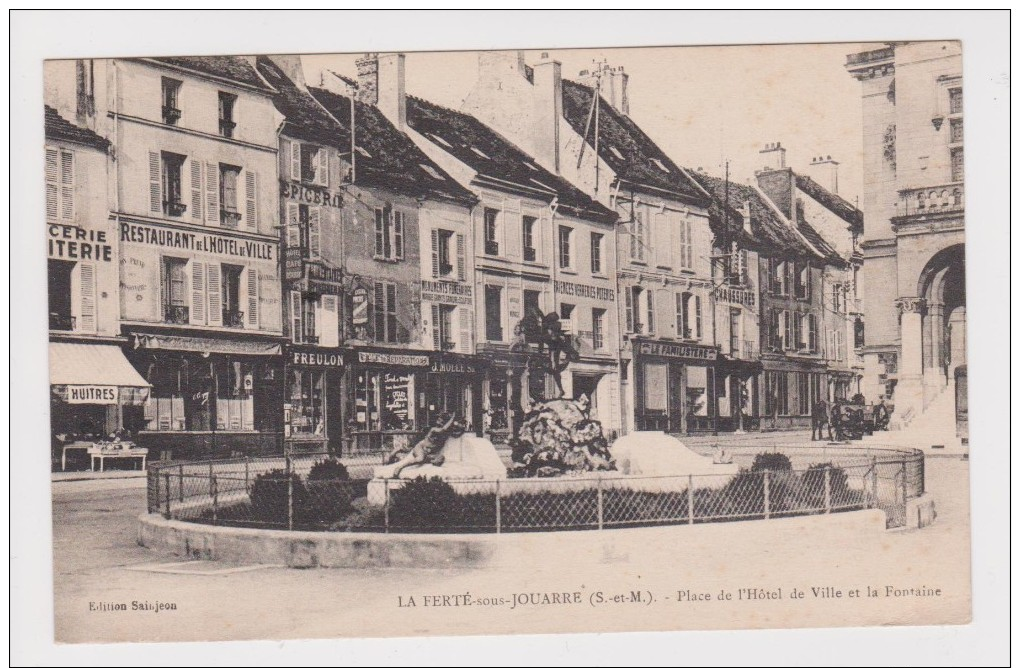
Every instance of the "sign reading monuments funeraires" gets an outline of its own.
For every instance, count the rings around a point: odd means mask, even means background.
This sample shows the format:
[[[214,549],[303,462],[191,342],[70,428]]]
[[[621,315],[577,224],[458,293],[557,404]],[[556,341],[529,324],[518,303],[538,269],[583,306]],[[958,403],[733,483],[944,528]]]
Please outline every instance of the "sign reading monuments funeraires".
[[[421,297],[423,301],[470,305],[472,301],[472,285],[445,281],[421,280]]]

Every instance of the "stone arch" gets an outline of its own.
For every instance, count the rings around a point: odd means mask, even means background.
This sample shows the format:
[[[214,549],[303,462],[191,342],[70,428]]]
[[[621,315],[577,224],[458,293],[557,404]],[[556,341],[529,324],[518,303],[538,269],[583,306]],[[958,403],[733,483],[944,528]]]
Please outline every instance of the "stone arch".
[[[943,382],[951,378],[952,370],[957,366],[966,363],[966,302],[965,257],[963,244],[954,244],[934,253],[921,271],[918,280],[917,294],[925,300],[926,310],[922,322],[922,352],[924,373],[929,382],[937,378]]]

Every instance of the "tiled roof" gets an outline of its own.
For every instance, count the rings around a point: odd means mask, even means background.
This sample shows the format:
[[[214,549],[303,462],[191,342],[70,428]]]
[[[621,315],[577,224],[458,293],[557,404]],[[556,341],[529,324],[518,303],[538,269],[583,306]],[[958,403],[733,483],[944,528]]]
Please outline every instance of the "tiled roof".
[[[252,63],[246,58],[235,56],[174,56],[170,57],[158,57],[145,59],[175,67],[193,71],[200,74],[230,81],[267,92],[273,92],[271,87],[260,77]]]
[[[603,98],[600,104],[599,133],[599,155],[618,176],[639,189],[643,186],[650,187],[651,191],[660,190],[700,202],[704,200],[704,195],[692,182],[690,178],[627,116],[619,113]],[[579,136],[584,136],[588,115],[592,105],[593,88],[576,82],[563,79],[563,116]],[[587,142],[594,147],[594,129],[588,129]]]
[[[90,147],[105,152],[111,144],[107,139],[87,128],[80,127],[66,120],[52,107],[44,105],[45,116],[44,123],[44,133],[46,139],[70,142]]]
[[[278,91],[273,97],[274,106],[285,118],[282,134],[291,138],[332,147],[344,151],[349,151],[350,143],[347,128],[339,124],[307,91],[300,89],[269,57],[259,56],[257,60],[258,72]]]
[[[610,222],[616,220],[616,214],[591,198],[563,178],[548,171],[522,150],[474,117],[415,97],[407,97],[407,124],[442,149],[470,167],[494,187],[502,187],[527,192],[534,197],[550,203],[556,197],[558,206],[581,218]]]
[[[863,233],[863,213],[847,201],[823,187],[808,176],[795,174],[796,186],[830,211],[846,222],[855,233]]]
[[[731,182],[728,187],[730,225],[731,230],[736,226],[740,226],[743,240],[747,241],[746,234],[742,228],[743,203],[748,202],[751,216],[752,247],[760,251],[816,258],[816,253],[769,204],[757,189],[749,185]],[[699,172],[692,172],[691,176],[713,195],[713,200],[709,211],[713,229],[721,229],[722,204],[726,196],[725,180]]]
[[[395,127],[375,106],[355,101],[356,140],[359,151],[356,157],[356,183],[414,197],[447,199],[466,204],[474,204],[477,200],[474,194],[456,181],[417,147],[409,137]],[[309,92],[339,123],[344,130],[340,139],[346,145],[350,144],[351,98],[320,88],[310,87]]]
[[[831,263],[842,266],[846,264],[846,260],[840,256],[836,250],[807,222],[802,211],[798,206],[797,217],[797,229],[818,251],[825,255],[826,260]]]

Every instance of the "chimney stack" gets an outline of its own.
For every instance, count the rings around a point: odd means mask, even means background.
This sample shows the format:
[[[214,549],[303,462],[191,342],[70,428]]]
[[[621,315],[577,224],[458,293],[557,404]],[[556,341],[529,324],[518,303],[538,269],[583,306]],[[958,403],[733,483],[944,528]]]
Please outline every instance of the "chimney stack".
[[[374,105],[402,132],[406,126],[405,55],[400,53],[382,54],[371,53],[356,61],[358,73],[358,99],[364,103]]]
[[[629,115],[628,81],[629,75],[625,73],[623,66],[611,67],[604,72],[602,84],[604,96],[615,110],[624,115]]]
[[[268,57],[297,87],[303,90],[307,87],[299,55],[274,55]]]
[[[786,169],[786,149],[781,146],[780,142],[766,144],[764,148],[759,152],[762,157],[763,163],[762,171],[779,170]]]
[[[533,98],[532,153],[541,164],[554,173],[560,173],[560,138],[559,129],[562,116],[562,67],[560,62],[549,58],[548,53],[543,53],[540,61],[536,63],[532,69]]]
[[[838,162],[832,159],[831,155],[814,157],[810,164],[810,175],[821,185],[834,194],[838,194]]]

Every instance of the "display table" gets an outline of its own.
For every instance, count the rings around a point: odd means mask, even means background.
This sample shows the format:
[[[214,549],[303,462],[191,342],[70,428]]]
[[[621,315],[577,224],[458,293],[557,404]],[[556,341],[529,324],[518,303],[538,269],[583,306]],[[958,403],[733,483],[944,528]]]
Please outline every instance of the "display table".
[[[88,451],[96,446],[95,442],[87,441],[75,441],[64,445],[63,444],[61,458],[61,470],[66,472],[66,466],[67,452],[70,450],[79,450]]]
[[[99,472],[104,471],[104,463],[106,458],[116,459],[137,458],[141,459],[141,470],[145,470],[148,448],[129,447],[105,448],[94,445],[86,450],[91,458],[91,470],[96,471],[96,460],[99,459]]]

